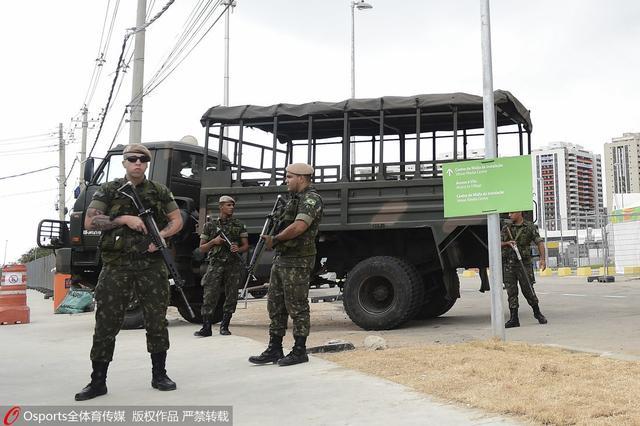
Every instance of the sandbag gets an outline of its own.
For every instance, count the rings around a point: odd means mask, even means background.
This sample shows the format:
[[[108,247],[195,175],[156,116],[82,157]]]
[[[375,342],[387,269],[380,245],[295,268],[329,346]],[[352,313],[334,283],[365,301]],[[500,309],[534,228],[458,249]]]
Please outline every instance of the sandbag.
[[[62,302],[55,311],[56,314],[71,314],[92,311],[93,292],[88,291],[70,290]]]

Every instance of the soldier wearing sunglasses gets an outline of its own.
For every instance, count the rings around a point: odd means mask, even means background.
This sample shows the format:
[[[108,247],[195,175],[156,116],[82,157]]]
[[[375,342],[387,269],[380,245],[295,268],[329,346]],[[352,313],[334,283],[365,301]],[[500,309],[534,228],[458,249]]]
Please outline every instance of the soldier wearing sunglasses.
[[[163,238],[168,238],[180,231],[183,225],[179,210],[171,192],[166,186],[146,179],[145,174],[151,157],[149,149],[140,144],[129,144],[123,150],[123,163],[126,173],[124,178],[102,184],[95,193],[86,213],[84,225],[87,230],[101,230],[100,248],[102,267],[95,292],[96,308],[96,321],[90,358],[92,362],[91,382],[75,396],[75,400],[88,400],[107,393],[106,380],[107,370],[113,356],[115,340],[124,320],[125,310],[131,299],[132,295],[136,296],[143,310],[146,331],[147,349],[152,359],[152,387],[162,391],[176,390],[176,384],[166,375],[165,364],[169,342],[166,313],[170,298],[168,276],[163,260],[156,248],[146,237],[147,230],[131,200],[116,190],[128,181],[133,183],[145,207],[151,210]]]

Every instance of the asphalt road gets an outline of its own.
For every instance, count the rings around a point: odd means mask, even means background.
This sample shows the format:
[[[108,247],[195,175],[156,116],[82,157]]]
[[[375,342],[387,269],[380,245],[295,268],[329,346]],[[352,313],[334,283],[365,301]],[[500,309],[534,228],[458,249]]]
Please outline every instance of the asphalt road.
[[[523,296],[519,296],[521,328],[506,329],[506,339],[552,345],[599,353],[623,359],[640,359],[640,279],[618,276],[615,283],[587,283],[586,277],[539,277],[535,289],[539,297],[541,309],[550,322],[545,325],[538,324]],[[358,346],[362,346],[365,337],[372,334],[383,336],[390,346],[396,347],[438,343],[444,344],[491,338],[490,307],[490,293],[479,293],[480,278],[461,278],[461,297],[450,311],[441,317],[429,320],[411,321],[396,330],[374,331],[364,331],[357,326],[347,317],[341,302],[311,303],[312,328],[308,346],[320,345],[331,339],[341,339],[349,341]],[[247,310],[239,308],[234,316],[231,329],[236,334],[266,342],[268,323],[265,298],[251,302]],[[326,287],[310,290],[310,296],[337,294],[337,288],[331,289]],[[506,320],[508,316],[506,293],[502,293]]]

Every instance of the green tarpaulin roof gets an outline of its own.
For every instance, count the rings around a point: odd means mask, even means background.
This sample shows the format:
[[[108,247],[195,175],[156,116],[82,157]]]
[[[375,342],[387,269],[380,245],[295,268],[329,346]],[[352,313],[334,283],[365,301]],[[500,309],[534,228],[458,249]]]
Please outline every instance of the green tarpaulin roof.
[[[306,139],[309,134],[306,120],[310,115],[314,120],[330,118],[341,119],[346,111],[351,117],[370,116],[371,120],[352,120],[351,125],[351,135],[378,135],[378,128],[373,119],[381,109],[387,114],[415,114],[416,107],[420,107],[422,114],[450,112],[456,107],[459,113],[457,126],[459,130],[468,129],[478,129],[483,127],[482,108],[482,97],[464,93],[451,93],[449,94],[430,94],[402,97],[392,96],[364,99],[351,99],[339,102],[313,102],[301,104],[279,104],[268,106],[246,105],[225,107],[217,106],[208,109],[201,119],[202,126],[219,124],[236,125],[241,121],[247,126],[259,128],[269,132],[273,130],[271,122],[274,117],[278,117],[278,134],[281,139]],[[529,112],[517,98],[507,91],[497,90],[494,94],[497,111],[497,126],[503,126],[521,123],[526,131],[533,130]],[[421,132],[454,130],[452,114],[425,116],[421,118]],[[415,117],[385,117],[385,134],[415,133]],[[337,121],[313,121],[314,138],[341,137],[343,132],[342,124]]]

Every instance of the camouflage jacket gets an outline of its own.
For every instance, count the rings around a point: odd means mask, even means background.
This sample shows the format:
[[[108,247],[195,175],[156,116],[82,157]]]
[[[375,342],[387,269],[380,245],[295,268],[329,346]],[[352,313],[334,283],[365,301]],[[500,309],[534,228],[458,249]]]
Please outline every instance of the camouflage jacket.
[[[225,220],[218,218],[215,220],[210,220],[206,222],[200,235],[200,239],[207,242],[218,236],[220,231],[224,232],[231,242],[240,246],[242,238],[248,238],[247,230],[244,224],[236,218],[229,218]],[[231,252],[227,242],[222,245],[216,245],[208,252],[208,259],[210,263],[217,261],[225,262],[230,261],[239,261],[238,257]]]
[[[501,241],[503,242],[515,240],[521,255],[523,262],[531,262],[531,244],[538,244],[542,239],[539,234],[537,226],[533,223],[525,220],[522,224],[518,225],[512,223],[503,227],[501,233]],[[512,247],[502,247],[502,257],[504,261],[513,262],[517,262],[517,256]],[[510,230],[511,237],[509,234]]]
[[[323,201],[313,186],[309,186],[302,192],[293,195],[284,208],[283,215],[283,227],[288,226],[296,220],[302,220],[309,225],[306,231],[294,239],[278,243],[275,247],[277,256],[287,258],[308,257],[316,254],[316,248],[315,241],[323,213]]]
[[[101,255],[103,263],[122,266],[132,266],[136,268],[143,268],[157,262],[159,257],[156,253],[152,254],[146,253],[149,241],[144,234],[133,230],[125,225],[107,231],[103,231],[100,240]],[[103,212],[113,220],[117,216],[129,215],[138,216],[138,211],[131,199],[117,191],[126,181],[123,177],[110,182],[103,183],[94,194],[89,208],[94,208]],[[166,215],[178,208],[173,196],[169,189],[163,185],[146,179],[135,188],[145,208],[150,209],[159,229],[162,230],[168,223]]]

